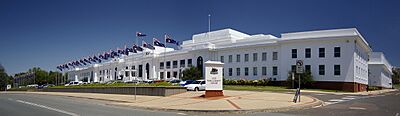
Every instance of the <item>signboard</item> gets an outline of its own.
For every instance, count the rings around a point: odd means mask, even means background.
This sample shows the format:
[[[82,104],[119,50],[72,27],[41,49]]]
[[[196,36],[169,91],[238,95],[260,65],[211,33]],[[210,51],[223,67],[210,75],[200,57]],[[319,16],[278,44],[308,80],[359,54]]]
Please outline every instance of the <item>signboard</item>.
[[[223,82],[222,75],[223,63],[215,61],[209,61],[205,62],[205,74],[206,86],[206,90],[223,90]]]
[[[9,89],[11,89],[11,85],[7,85],[7,89],[6,87],[7,91]]]
[[[298,74],[303,73],[304,73],[303,64],[303,60],[297,60],[296,63],[296,73],[300,73]]]

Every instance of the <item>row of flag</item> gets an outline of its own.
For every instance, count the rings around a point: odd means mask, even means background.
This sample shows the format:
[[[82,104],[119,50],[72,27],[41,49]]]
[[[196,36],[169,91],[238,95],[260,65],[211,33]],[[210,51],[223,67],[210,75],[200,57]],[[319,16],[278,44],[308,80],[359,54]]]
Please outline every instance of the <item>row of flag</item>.
[[[155,50],[155,47],[153,46],[166,47],[167,42],[168,43],[173,44],[177,46],[180,46],[180,42],[170,38],[166,33],[164,37],[165,43],[163,43],[159,40],[155,38],[153,38],[153,45],[148,43],[144,41],[142,41],[142,46],[139,46],[135,44],[134,43],[132,47],[127,47],[126,44],[124,49],[117,48],[117,51],[111,50],[109,52],[105,52],[102,54],[100,54],[83,58],[79,60],[73,61],[71,61],[67,63],[59,65],[56,68],[62,71],[66,69],[68,69],[95,63],[100,63],[104,60],[112,59],[124,55],[128,56],[130,52],[131,53],[138,53],[136,52],[145,50],[141,47],[147,48],[151,50]],[[139,38],[147,36],[146,34],[138,32],[136,32],[136,36]]]

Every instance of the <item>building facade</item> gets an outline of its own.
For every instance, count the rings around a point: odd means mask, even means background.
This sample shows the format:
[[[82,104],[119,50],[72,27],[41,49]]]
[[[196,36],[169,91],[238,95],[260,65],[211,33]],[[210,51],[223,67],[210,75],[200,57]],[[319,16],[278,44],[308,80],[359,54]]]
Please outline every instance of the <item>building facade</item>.
[[[369,79],[368,83],[369,86],[373,86],[381,88],[392,88],[392,68],[393,68],[389,62],[386,59],[383,53],[381,52],[372,52],[368,63],[369,73]]]
[[[300,32],[281,34],[281,37],[276,37],[272,35],[259,34],[253,35],[246,34],[232,29],[225,29],[193,35],[192,39],[184,41],[179,50],[175,50],[171,48],[156,47],[155,50],[146,49],[142,52],[122,56],[100,64],[94,64],[89,66],[76,68],[68,72],[70,80],[76,81],[101,82],[106,82],[114,80],[120,80],[124,81],[133,80],[166,80],[179,79],[182,71],[191,66],[204,68],[203,63],[209,60],[220,61],[224,63],[223,75],[225,79],[243,79],[248,80],[269,79],[273,81],[285,81],[288,77],[289,72],[293,70],[296,60],[304,60],[305,69],[311,72],[315,81],[315,86],[328,89],[337,89],[351,91],[365,91],[368,83],[368,59],[369,55],[372,51],[367,42],[354,27],[349,29],[340,29]]]

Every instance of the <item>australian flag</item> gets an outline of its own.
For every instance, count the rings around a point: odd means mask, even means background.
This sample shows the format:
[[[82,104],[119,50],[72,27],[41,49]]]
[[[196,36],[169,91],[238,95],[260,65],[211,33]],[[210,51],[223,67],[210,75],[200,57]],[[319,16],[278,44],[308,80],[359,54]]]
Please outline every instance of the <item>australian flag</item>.
[[[149,49],[154,50],[155,50],[155,47],[151,45],[144,41],[142,41],[143,45],[142,46]]]
[[[81,59],[79,60],[81,64],[82,63],[84,65],[86,65],[85,61]]]
[[[153,44],[156,46],[165,47],[165,44],[161,43],[158,39],[154,38],[153,39]]]
[[[148,35],[145,34],[140,32],[136,32],[136,36],[139,37],[143,37]]]
[[[165,35],[165,36],[166,43],[177,44],[175,45],[179,46],[179,42],[170,38],[168,35]]]

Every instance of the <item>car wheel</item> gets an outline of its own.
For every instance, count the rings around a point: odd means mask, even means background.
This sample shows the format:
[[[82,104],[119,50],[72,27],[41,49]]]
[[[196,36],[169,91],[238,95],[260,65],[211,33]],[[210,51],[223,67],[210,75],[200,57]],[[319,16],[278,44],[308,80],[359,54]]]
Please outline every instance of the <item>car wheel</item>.
[[[193,90],[198,91],[199,91],[199,88],[197,87]]]

